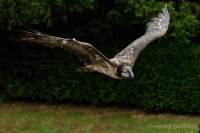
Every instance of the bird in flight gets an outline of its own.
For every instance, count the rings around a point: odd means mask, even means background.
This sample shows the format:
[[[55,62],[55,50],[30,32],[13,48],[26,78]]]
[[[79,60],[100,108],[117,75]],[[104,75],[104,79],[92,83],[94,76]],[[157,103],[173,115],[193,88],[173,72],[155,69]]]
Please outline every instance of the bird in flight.
[[[108,76],[115,79],[129,79],[134,78],[133,67],[136,60],[138,56],[145,47],[153,41],[161,37],[165,34],[168,29],[168,27],[170,19],[169,14],[167,8],[167,4],[163,9],[161,13],[159,13],[157,17],[153,18],[152,21],[147,24],[147,29],[145,34],[134,41],[124,49],[113,57],[114,58],[109,59],[105,56],[93,46],[89,43],[85,42],[81,42],[74,39],[65,38],[57,37],[45,34],[38,31],[32,30],[28,31],[24,31],[23,34],[17,36],[17,40],[27,43],[39,44],[52,48],[58,47],[63,48],[68,51],[80,57],[81,61],[85,62],[84,63],[84,67],[81,68],[82,71],[89,72],[98,72],[100,73]]]

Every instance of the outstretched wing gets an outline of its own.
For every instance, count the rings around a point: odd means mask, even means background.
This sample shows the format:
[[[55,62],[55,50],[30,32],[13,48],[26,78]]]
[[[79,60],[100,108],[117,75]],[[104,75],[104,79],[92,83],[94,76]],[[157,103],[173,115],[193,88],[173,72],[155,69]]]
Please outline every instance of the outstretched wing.
[[[22,42],[36,44],[40,44],[51,48],[60,47],[65,49],[74,54],[78,55],[85,64],[86,65],[91,64],[98,63],[106,61],[109,61],[104,55],[93,46],[90,44],[85,42],[81,42],[74,39],[65,38],[57,37],[45,34],[42,33],[34,30],[30,30],[32,31],[24,31],[19,34],[15,36],[15,39]]]
[[[167,31],[170,19],[169,14],[167,9],[167,5],[166,5],[162,12],[158,14],[158,16],[152,19],[152,21],[147,24],[148,27],[145,34],[144,35],[133,42],[123,50],[115,56],[112,60],[118,64],[123,64],[125,63],[133,66],[136,59],[141,52],[148,44],[156,39],[157,39],[163,36],[166,32]]]

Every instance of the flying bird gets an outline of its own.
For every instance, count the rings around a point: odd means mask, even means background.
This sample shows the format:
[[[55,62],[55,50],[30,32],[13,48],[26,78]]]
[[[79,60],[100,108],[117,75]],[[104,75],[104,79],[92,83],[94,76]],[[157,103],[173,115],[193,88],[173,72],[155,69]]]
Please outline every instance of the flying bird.
[[[18,35],[18,40],[28,43],[41,44],[48,47],[53,48],[58,47],[63,48],[68,51],[80,57],[80,58],[84,63],[84,67],[81,68],[82,71],[89,72],[98,72],[100,73],[108,76],[115,79],[127,79],[134,78],[133,67],[136,60],[138,56],[145,47],[153,41],[161,37],[165,34],[168,29],[168,27],[170,19],[169,14],[167,8],[167,6],[165,6],[162,11],[162,12],[158,14],[158,16],[152,19],[147,25],[147,29],[144,35],[140,37],[134,41],[124,49],[113,57],[114,58],[109,59],[94,47],[90,43],[77,41],[76,39],[73,39],[57,37],[45,34],[38,31],[32,30],[28,31],[24,31],[22,35]]]

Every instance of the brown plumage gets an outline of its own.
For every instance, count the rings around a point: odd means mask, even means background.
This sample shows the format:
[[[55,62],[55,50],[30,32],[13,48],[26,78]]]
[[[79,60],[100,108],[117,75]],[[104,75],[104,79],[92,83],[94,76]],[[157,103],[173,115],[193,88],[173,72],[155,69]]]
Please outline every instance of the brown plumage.
[[[83,71],[92,72],[98,72],[106,75],[112,78],[118,79],[127,78],[133,78],[134,76],[133,71],[132,73],[132,68],[136,59],[141,52],[150,42],[163,36],[166,32],[168,28],[170,17],[166,6],[160,14],[156,17],[152,19],[152,22],[148,23],[148,27],[146,33],[141,37],[137,39],[116,55],[115,54],[114,58],[109,59],[105,56],[93,46],[90,44],[85,42],[81,42],[74,39],[64,38],[52,36],[36,31],[33,30],[29,31],[25,31],[21,34],[17,35],[17,39],[20,41],[29,43],[40,44],[52,48],[58,47],[63,48],[72,53],[75,54],[80,57],[80,58],[84,63],[85,67],[82,68]]]

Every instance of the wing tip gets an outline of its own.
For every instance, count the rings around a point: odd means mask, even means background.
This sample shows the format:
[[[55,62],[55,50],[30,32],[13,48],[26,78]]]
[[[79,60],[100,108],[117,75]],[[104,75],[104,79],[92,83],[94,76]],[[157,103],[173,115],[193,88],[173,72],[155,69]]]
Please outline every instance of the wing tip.
[[[167,2],[164,6],[164,9],[167,9],[168,5]]]
[[[165,13],[168,18],[170,18],[168,8],[168,4],[165,4],[164,8],[163,9],[163,13]]]
[[[148,29],[147,27],[146,33],[151,32],[157,31],[161,31],[165,33],[167,31],[170,19],[169,13],[167,8],[167,4],[166,3],[161,13],[158,14],[158,16],[153,18],[151,22],[147,23]]]

